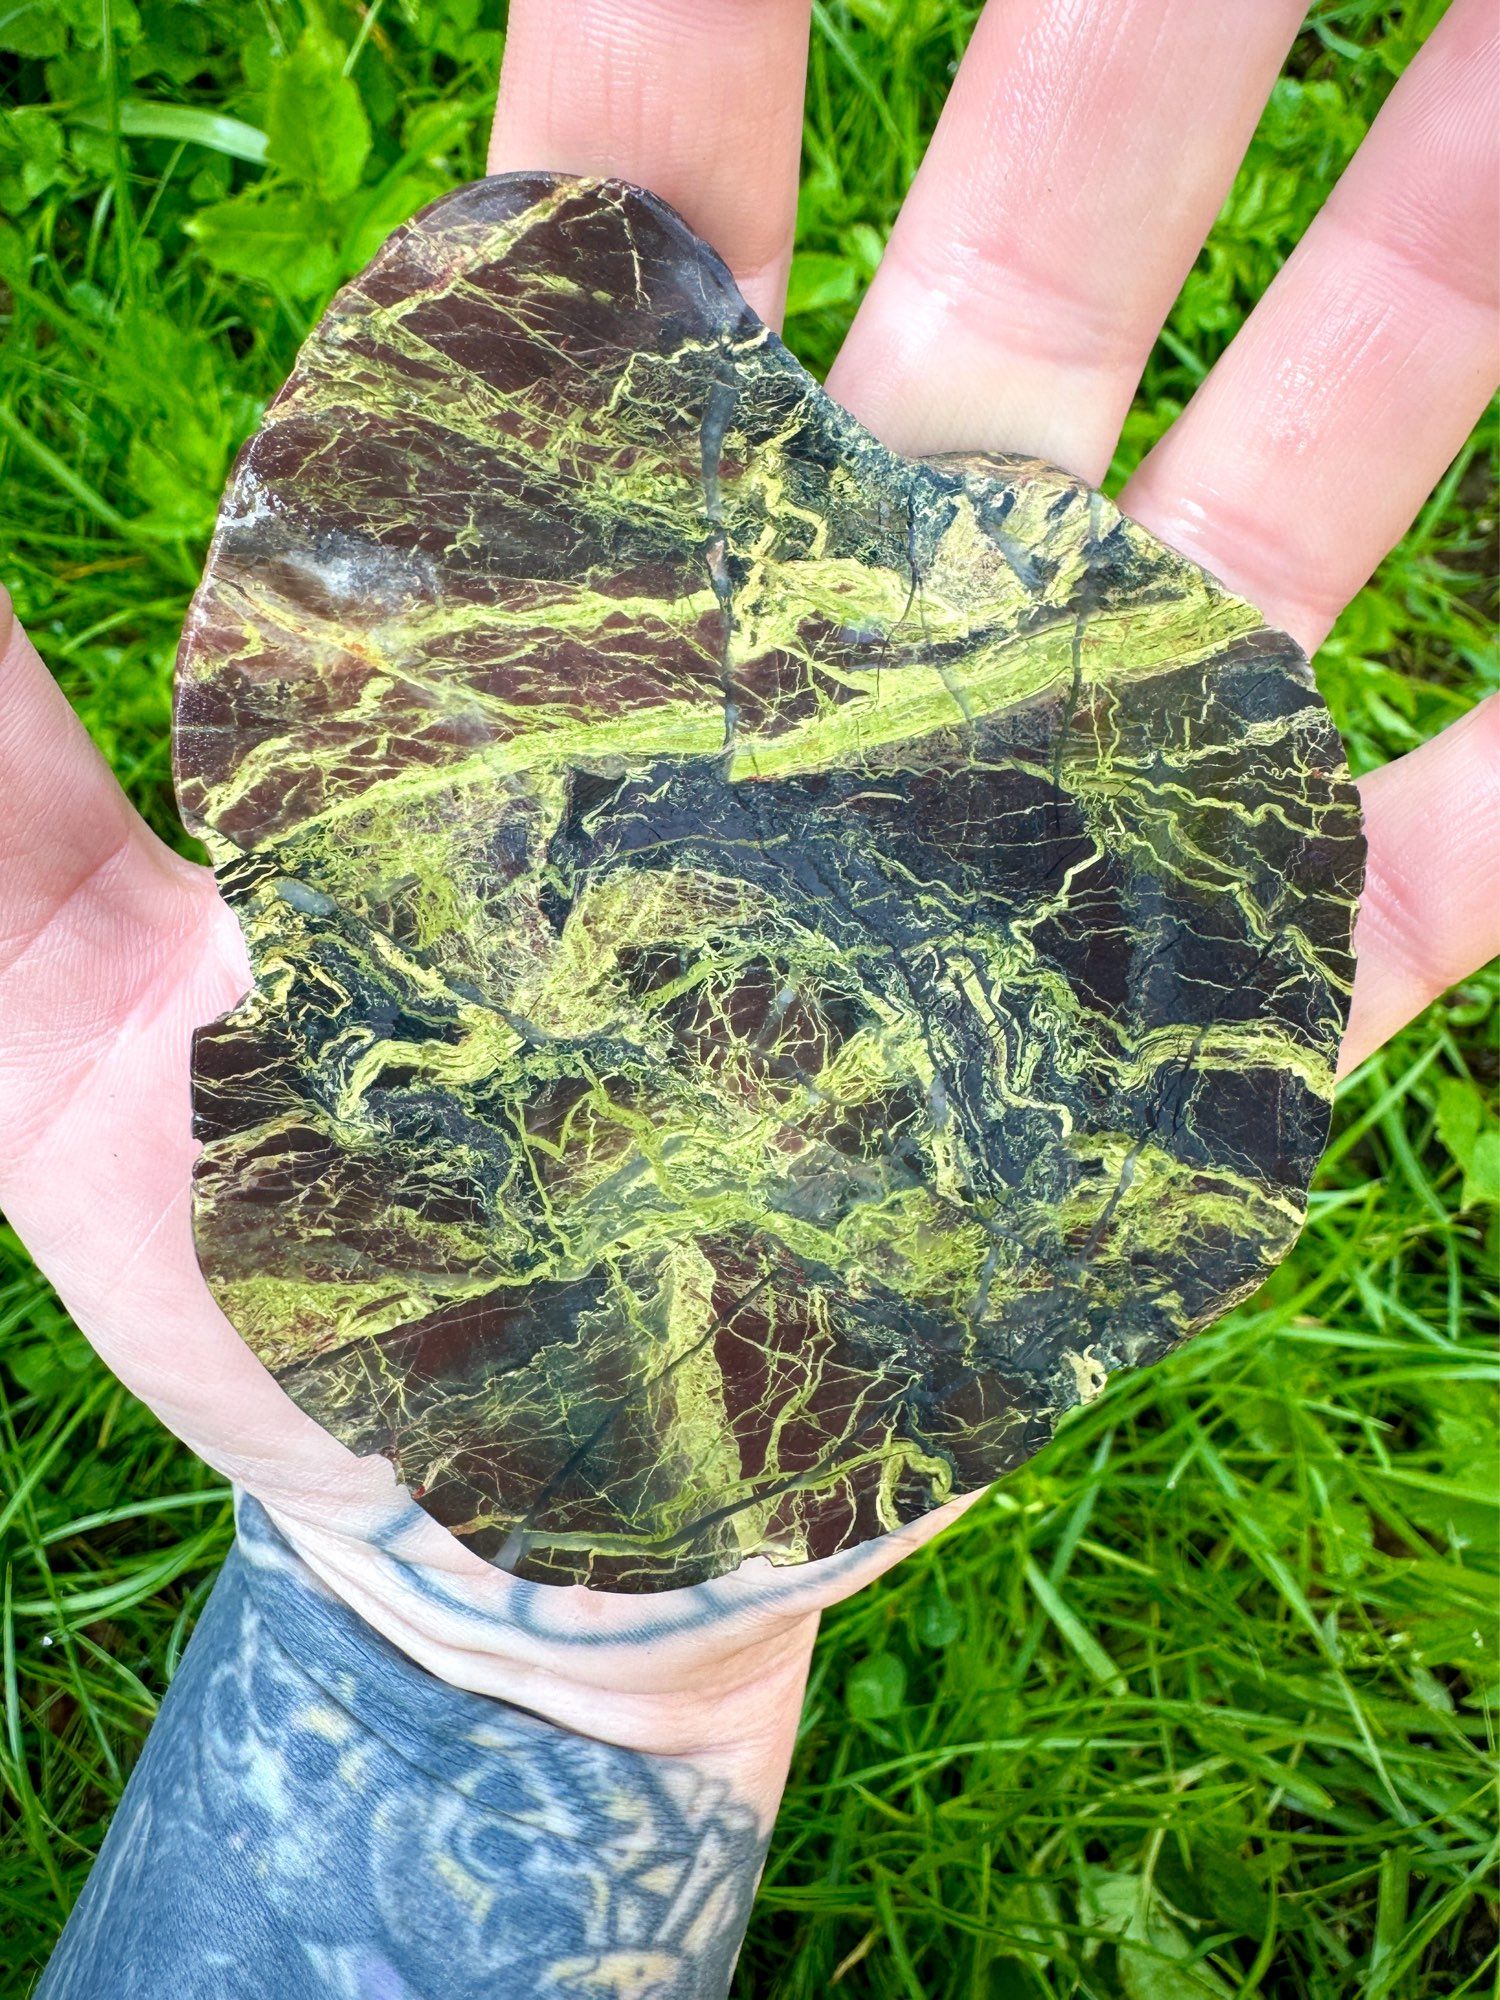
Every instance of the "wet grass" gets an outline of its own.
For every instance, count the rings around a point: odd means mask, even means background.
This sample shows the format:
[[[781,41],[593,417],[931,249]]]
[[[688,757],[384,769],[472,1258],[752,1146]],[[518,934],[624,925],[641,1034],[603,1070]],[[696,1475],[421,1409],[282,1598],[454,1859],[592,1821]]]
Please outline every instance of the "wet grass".
[[[1304,1241],[1260,1297],[1154,1374],[1118,1384],[935,1547],[826,1621],[793,1777],[737,1983],[747,2000],[1100,1996],[1100,2000],[1445,1999],[1495,1988],[1494,1707],[1496,1688],[1493,1105],[1496,980],[1488,975],[1452,994],[1346,1086]],[[305,16],[291,5],[110,0],[108,35],[86,6],[13,9],[0,29],[9,110],[0,119],[0,552],[23,616],[128,790],[159,829],[175,833],[167,764],[168,676],[178,628],[227,466],[329,287],[403,211],[477,169],[498,40],[475,1],[325,9],[365,117],[341,116],[346,156],[257,166],[256,136]],[[0,1991],[24,1993],[68,1911],[226,1544],[230,1517],[221,1487],[100,1369],[12,1235],[0,1236]],[[1315,9],[1225,212],[1157,350],[1127,432],[1117,477],[1177,413],[1307,221],[1440,6],[1349,0]],[[924,144],[975,10],[959,0],[819,0],[791,344],[826,366]],[[1361,769],[1412,746],[1494,686],[1492,436],[1477,438],[1320,656],[1319,672]],[[301,206],[304,254],[268,262],[246,212],[274,201]]]

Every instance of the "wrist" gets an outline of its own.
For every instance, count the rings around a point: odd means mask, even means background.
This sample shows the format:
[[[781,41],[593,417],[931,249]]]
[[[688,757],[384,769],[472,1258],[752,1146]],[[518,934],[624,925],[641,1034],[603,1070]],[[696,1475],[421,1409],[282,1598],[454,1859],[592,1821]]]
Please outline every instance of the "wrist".
[[[727,1772],[695,1757],[641,1753],[546,1719],[521,1702],[467,1692],[423,1671],[322,1585],[256,1502],[243,1503],[239,1537],[169,1691],[85,1892],[41,1986],[48,2000],[82,2000],[106,1990],[136,2000],[166,1992],[235,1991],[473,1996],[530,1992],[671,1992],[689,2000],[724,2000],[772,1819]]]
[[[237,1508],[242,1541],[252,1553],[269,1537],[286,1544],[333,1597],[418,1666],[449,1686],[512,1704],[569,1731],[645,1755],[684,1759],[732,1785],[768,1827],[785,1780],[827,1579],[740,1574],[714,1583],[656,1595],[630,1595],[520,1581],[476,1559],[412,1504],[396,1502],[379,1532],[352,1532],[268,1509],[241,1494]]]

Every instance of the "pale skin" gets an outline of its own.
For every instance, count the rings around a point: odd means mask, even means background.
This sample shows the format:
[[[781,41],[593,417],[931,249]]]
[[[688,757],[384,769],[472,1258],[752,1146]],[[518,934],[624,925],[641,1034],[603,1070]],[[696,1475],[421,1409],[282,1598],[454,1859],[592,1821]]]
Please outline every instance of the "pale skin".
[[[384,1461],[356,1459],[292,1405],[214,1306],[197,1269],[189,1225],[188,1037],[237,1001],[249,977],[239,933],[207,872],[170,852],[138,819],[19,626],[8,625],[0,666],[0,1205],[104,1359],[207,1462],[258,1496],[311,1566],[369,1621],[437,1675],[634,1749],[690,1758],[771,1820],[779,1797],[819,1610],[888,1568],[953,1511],[853,1556],[789,1573],[756,1562],[720,1584],[646,1600],[516,1585],[404,1502]],[[1302,0],[990,0],[888,250],[830,380],[831,391],[888,444],[908,454],[968,447],[1037,453],[1095,481],[1107,466],[1150,347],[1220,203],[1303,14]],[[1457,0],[1390,99],[1324,211],[1192,403],[1124,490],[1123,510],[1242,593],[1311,652],[1424,502],[1494,390],[1500,284],[1500,41],[1490,0]],[[489,165],[617,175],[657,190],[720,250],[759,313],[778,321],[793,238],[808,0],[514,0]],[[1362,784],[1370,852],[1345,1074],[1442,991],[1500,951],[1500,698]]]

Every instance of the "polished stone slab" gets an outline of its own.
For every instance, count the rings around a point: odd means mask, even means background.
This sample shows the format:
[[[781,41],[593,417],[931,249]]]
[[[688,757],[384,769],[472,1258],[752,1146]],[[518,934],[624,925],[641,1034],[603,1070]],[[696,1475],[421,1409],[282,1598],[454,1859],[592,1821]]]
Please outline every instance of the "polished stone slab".
[[[255,990],[197,1038],[195,1226],[202,1268],[227,1314],[300,1405],[356,1450],[387,1454],[422,1505],[485,1556],[535,1578],[647,1591],[714,1577],[753,1553],[797,1563],[858,1544],[1016,1465],[1115,1369],[1153,1361],[1253,1289],[1293,1242],[1326,1134],[1362,857],[1356,796],[1305,659],[1294,643],[1071,476],[1023,459],[900,460],[835,405],[743,303],[721,261],[654,197],[626,186],[528,174],[484,181],[433,204],[335,300],[236,467],[178,663],[178,794],[249,940]]]

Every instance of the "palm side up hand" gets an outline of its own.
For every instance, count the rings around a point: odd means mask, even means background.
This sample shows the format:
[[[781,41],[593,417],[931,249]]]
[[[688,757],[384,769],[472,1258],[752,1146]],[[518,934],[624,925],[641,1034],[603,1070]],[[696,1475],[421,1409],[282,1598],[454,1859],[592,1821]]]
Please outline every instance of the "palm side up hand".
[[[519,1585],[475,1558],[401,1496],[384,1460],[357,1460],[292,1405],[214,1306],[197,1268],[189,1223],[188,1037],[235,1002],[248,982],[243,946],[209,874],[169,852],[136,816],[23,634],[9,630],[0,672],[0,1203],[103,1358],[195,1451],[265,1501],[311,1563],[375,1624],[436,1672],[617,1740],[670,1750],[788,1726],[819,1607],[877,1573],[941,1521],[796,1574],[753,1564],[721,1583],[644,1602]],[[981,20],[926,160],[829,384],[834,394],[898,451],[964,448],[1036,452],[1096,481],[1106,468],[1150,346],[1207,230],[1302,14],[1302,0],[1273,0],[1249,10],[1191,0],[995,0]],[[1455,454],[1493,386],[1499,48],[1482,0],[1458,0],[1393,96],[1324,212],[1194,401],[1124,490],[1122,507],[1314,649]],[[762,316],[779,319],[795,205],[808,0],[673,0],[635,11],[606,0],[514,0],[490,166],[612,173],[657,189],[718,247]],[[1500,707],[1493,703],[1363,785],[1371,852],[1345,1070],[1500,945]]]

